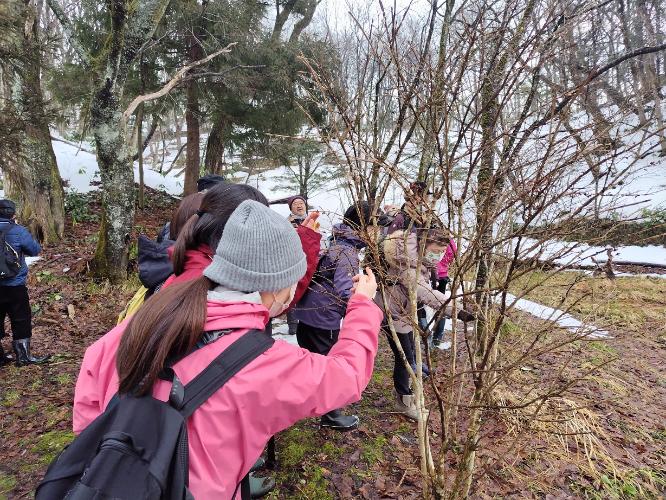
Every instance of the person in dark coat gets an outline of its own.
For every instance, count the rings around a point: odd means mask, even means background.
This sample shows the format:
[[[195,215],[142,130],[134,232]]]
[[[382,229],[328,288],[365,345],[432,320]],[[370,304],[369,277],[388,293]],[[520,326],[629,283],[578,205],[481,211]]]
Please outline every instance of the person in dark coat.
[[[32,334],[30,301],[26,284],[28,272],[25,256],[37,256],[42,249],[25,227],[15,222],[16,205],[10,200],[0,200],[0,230],[4,235],[5,243],[9,246],[8,250],[19,255],[20,268],[16,276],[0,280],[0,339],[5,336],[4,324],[6,316],[9,316],[13,338],[13,348],[15,355],[15,362],[18,367],[30,364],[40,364],[46,362],[50,356],[38,357],[32,355],[30,343]],[[12,361],[11,356],[6,355],[0,343],[0,367]]]
[[[359,251],[367,245],[359,236],[359,230],[363,224],[368,222],[370,215],[370,208],[367,202],[360,202],[348,208],[344,215],[343,222],[334,226],[331,244],[326,252],[320,259],[317,270],[308,289],[294,310],[294,317],[298,320],[297,339],[299,346],[316,353],[326,355],[337,341],[347,304],[352,292],[353,283],[352,279],[360,270]],[[352,430],[358,426],[359,418],[355,415],[346,416],[338,409],[321,416],[320,426],[339,430]]]

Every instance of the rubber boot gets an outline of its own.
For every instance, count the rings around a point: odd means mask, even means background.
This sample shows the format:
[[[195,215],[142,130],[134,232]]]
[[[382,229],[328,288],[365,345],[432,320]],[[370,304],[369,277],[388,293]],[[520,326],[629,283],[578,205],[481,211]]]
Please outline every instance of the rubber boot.
[[[275,479],[271,477],[261,477],[263,478],[255,477],[252,472],[249,477],[250,493],[251,498],[259,498],[264,496],[274,489],[276,485]]]
[[[6,353],[5,352],[0,342],[0,367],[11,363],[14,359],[10,354]]]
[[[50,359],[50,355],[39,357],[32,356],[30,346],[30,338],[24,338],[26,339],[14,340],[13,345],[15,356],[16,366],[20,367],[23,366],[33,364],[41,364],[46,362]]]
[[[255,463],[250,470],[250,472],[255,472],[265,467],[266,463],[263,457],[259,457]]]
[[[355,415],[351,415],[347,416],[342,414],[341,410],[337,409],[322,416],[320,422],[320,427],[341,431],[349,431],[357,428],[359,424],[359,418]]]

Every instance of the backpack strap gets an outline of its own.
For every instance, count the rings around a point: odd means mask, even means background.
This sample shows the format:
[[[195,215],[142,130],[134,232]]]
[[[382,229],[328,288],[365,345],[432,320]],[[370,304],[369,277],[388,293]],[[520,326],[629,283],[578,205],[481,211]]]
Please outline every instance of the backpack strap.
[[[181,404],[177,408],[185,418],[191,416],[197,408],[216,392],[231,378],[248,364],[269,349],[275,343],[273,339],[260,330],[251,330],[244,334],[227,348],[196,377],[184,387],[184,396]]]

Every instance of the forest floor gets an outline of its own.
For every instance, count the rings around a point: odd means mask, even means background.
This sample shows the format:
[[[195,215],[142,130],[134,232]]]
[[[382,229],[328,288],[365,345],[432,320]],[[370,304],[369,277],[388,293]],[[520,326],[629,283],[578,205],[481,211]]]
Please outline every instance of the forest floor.
[[[564,433],[557,429],[522,424],[519,415],[497,411],[486,411],[472,490],[472,498],[659,498],[666,488],[666,279],[622,278],[613,281],[563,272],[528,298],[556,308],[565,289],[571,288],[571,311],[610,331],[607,339],[579,342],[564,351],[547,354],[519,373],[518,385],[564,376],[555,368],[567,360],[567,377],[586,376],[567,393],[566,400],[578,408],[572,420],[579,423],[578,432]],[[87,274],[87,263],[95,252],[97,206],[90,211],[80,204],[77,224],[68,226],[67,238],[57,246],[46,248],[41,259],[31,267],[29,287],[34,311],[34,352],[55,354],[50,364],[22,368],[4,367],[0,372],[0,498],[29,498],[49,463],[71,438],[71,409],[75,382],[85,348],[115,325],[117,315],[139,285],[135,275],[119,288],[93,281]],[[375,372],[362,400],[346,410],[359,414],[362,424],[358,430],[346,434],[320,430],[316,419],[307,419],[277,436],[277,488],[269,498],[325,499],[330,498],[418,498],[422,495],[415,424],[397,413],[392,391],[392,356],[382,337]],[[137,213],[137,231],[154,236],[175,207],[171,199],[151,196],[149,207]],[[531,320],[516,313],[504,334],[519,343],[521,329],[528,328]],[[433,362],[436,375],[450,360],[450,352],[437,352]],[[435,446],[442,430],[434,417],[430,423]],[[503,398],[510,402],[520,387],[504,387]],[[454,472],[451,456],[445,458],[445,473]],[[526,279],[542,279],[535,273]]]

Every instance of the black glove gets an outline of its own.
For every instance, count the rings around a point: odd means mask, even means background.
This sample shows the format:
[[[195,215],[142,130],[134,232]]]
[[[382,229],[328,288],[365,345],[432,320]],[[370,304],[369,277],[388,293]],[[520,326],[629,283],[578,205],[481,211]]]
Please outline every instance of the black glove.
[[[464,322],[469,322],[474,321],[475,317],[476,316],[472,313],[464,309],[461,309],[457,314],[457,319],[460,320]]]

